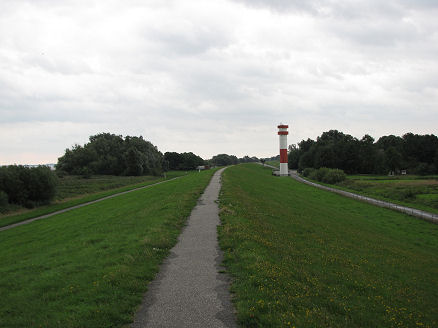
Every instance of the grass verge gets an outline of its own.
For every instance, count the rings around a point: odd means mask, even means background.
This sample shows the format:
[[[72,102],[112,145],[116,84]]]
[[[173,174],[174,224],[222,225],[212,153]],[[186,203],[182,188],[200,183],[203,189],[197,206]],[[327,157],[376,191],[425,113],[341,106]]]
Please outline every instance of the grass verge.
[[[40,207],[15,214],[0,216],[0,227],[2,227],[36,217],[52,213],[64,209],[85,203],[122,192],[149,185],[166,180],[161,177],[148,177],[146,180],[140,183],[133,184],[117,188],[89,194],[87,193],[82,195],[76,192],[76,197],[72,199],[65,199],[48,205],[40,206]],[[91,179],[81,179],[79,189],[83,192],[89,192],[93,190],[96,190],[95,185]],[[171,172],[168,172],[166,179],[174,178],[185,174],[184,172],[175,171]],[[87,182],[93,185],[91,188],[86,186]],[[106,178],[105,181],[111,182],[112,178]],[[99,183],[99,188],[103,188],[102,183]]]
[[[223,174],[223,186],[220,201],[222,224],[219,228],[220,247],[224,250],[224,263],[233,280],[232,287],[239,323],[245,327],[436,327],[438,308],[438,229],[436,225],[385,209],[373,206],[302,184],[290,178],[271,177],[271,170],[257,165],[241,165],[227,169]]]
[[[149,282],[153,279],[160,263],[169,253],[169,249],[175,244],[181,229],[200,195],[209,181],[214,170],[194,174],[147,189],[140,190],[59,215],[6,231],[0,232],[0,327],[120,327],[131,322],[136,307],[140,302]]]
[[[407,176],[391,178],[380,176],[350,176],[345,181],[332,185],[306,178],[306,179],[325,186],[331,187],[384,201],[391,202],[400,205],[438,214],[438,183],[436,177]]]

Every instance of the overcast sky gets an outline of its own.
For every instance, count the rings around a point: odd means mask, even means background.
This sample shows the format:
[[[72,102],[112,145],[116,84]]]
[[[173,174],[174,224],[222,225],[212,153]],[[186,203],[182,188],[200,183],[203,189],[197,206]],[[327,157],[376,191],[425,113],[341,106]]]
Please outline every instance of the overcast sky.
[[[0,0],[0,164],[56,163],[67,147],[87,142],[89,136],[102,132],[145,137],[162,151],[193,152],[206,159],[218,153],[264,157],[276,155],[278,151],[277,125],[281,122],[290,126],[289,144],[316,137],[325,131],[336,129],[360,138],[367,133],[378,139],[381,135],[410,133],[438,134],[438,0],[299,1],[295,0],[148,0],[98,0]]]

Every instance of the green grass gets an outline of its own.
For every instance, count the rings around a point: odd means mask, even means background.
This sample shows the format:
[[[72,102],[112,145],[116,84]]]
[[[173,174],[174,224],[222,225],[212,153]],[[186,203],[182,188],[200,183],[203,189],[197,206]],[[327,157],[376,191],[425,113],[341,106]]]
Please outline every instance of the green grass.
[[[61,181],[57,195],[58,201],[53,203],[35,208],[30,210],[18,207],[18,211],[4,215],[0,215],[0,227],[2,227],[15,223],[39,216],[51,213],[67,208],[95,200],[121,192],[145,186],[165,180],[164,178],[147,176],[143,177],[118,177],[112,176],[100,177],[96,177],[89,179],[85,179],[71,176]],[[178,176],[182,176],[186,172],[177,171],[167,172],[167,180]],[[139,183],[126,185],[127,182],[143,181]],[[106,190],[98,192],[96,190]],[[122,187],[115,187],[122,185]]]
[[[224,264],[232,277],[232,288],[239,324],[246,327],[438,327],[438,226],[406,215],[353,200],[300,183],[290,178],[271,177],[271,170],[257,165],[240,165],[227,169],[223,174],[223,187],[220,200],[222,226],[219,227],[219,241],[224,253]]]
[[[267,161],[266,164],[279,168],[280,166],[280,162],[278,161]]]
[[[355,180],[369,180],[390,181],[395,182],[399,181],[408,180],[434,180],[438,179],[438,175],[430,175],[426,176],[416,175],[397,175],[393,176],[381,175],[376,175],[360,174],[358,175],[347,175],[347,178]]]
[[[121,176],[97,175],[86,179],[80,176],[65,176],[58,179],[59,183],[57,187],[57,192],[55,198],[56,201],[62,200],[87,194],[95,193],[111,189],[114,189],[129,185],[133,185],[145,182],[156,180],[161,177],[151,176]]]
[[[214,169],[190,175],[147,189],[137,191],[26,225],[0,232],[0,327],[120,327],[130,323],[149,282],[154,278],[159,264],[169,253],[169,249],[175,244],[180,231],[197,200],[209,181]]]
[[[427,177],[415,176],[399,176],[395,177],[375,176],[360,176],[348,176],[347,180],[336,185],[336,187],[364,195],[383,200],[390,201],[403,205],[435,213],[438,213],[438,178],[431,176]]]

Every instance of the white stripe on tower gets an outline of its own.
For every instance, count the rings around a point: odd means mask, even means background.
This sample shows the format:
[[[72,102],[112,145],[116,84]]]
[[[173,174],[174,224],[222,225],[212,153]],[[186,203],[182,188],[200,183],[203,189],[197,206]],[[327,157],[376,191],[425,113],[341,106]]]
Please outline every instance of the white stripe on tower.
[[[280,147],[280,176],[287,176],[288,174],[288,164],[287,145],[288,125],[279,124],[278,127],[279,131],[278,131]]]

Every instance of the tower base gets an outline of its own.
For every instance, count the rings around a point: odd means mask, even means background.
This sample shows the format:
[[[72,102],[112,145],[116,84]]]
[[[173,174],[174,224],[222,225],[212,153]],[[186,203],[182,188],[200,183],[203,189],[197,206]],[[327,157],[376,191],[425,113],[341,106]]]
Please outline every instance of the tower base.
[[[280,163],[280,168],[279,175],[282,176],[288,176],[289,174],[288,167],[288,163]]]

